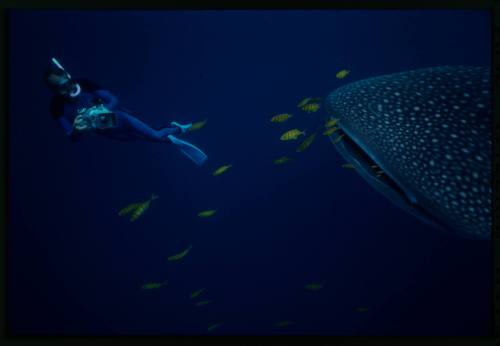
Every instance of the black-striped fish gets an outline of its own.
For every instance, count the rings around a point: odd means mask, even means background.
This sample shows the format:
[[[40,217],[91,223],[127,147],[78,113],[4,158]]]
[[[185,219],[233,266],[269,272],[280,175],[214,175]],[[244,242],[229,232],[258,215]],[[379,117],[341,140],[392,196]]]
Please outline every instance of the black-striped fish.
[[[180,260],[186,256],[188,254],[192,247],[192,245],[191,244],[188,248],[180,253],[173,255],[169,257],[168,256],[168,261],[176,261]]]
[[[194,131],[199,130],[204,127],[208,120],[209,119],[204,119],[203,121],[199,121],[192,124],[192,125],[189,129],[189,131]]]
[[[277,123],[281,123],[286,121],[292,117],[294,115],[286,113],[281,113],[283,114],[278,114],[273,116],[270,120],[272,122]]]
[[[316,132],[307,137],[306,138],[298,147],[296,151],[298,152],[302,152],[306,150],[311,145],[315,138],[317,134]]]
[[[151,198],[148,200],[141,203],[135,203],[131,204],[124,208],[119,211],[118,215],[121,216],[128,214],[132,214],[131,215],[130,221],[133,222],[135,221],[149,208],[152,201],[158,198],[158,196],[154,194],[152,194]]]
[[[284,132],[280,138],[283,141],[296,140],[301,135],[305,135],[305,131],[301,131],[297,129],[294,129]]]
[[[342,79],[346,77],[350,72],[350,70],[342,69],[344,70],[339,71],[336,75],[337,78]]]
[[[286,156],[283,156],[278,158],[273,161],[275,165],[281,165],[289,162],[293,160],[292,159]]]
[[[304,111],[308,113],[312,113],[318,111],[320,108],[320,103],[309,103],[300,108]]]
[[[147,290],[157,289],[167,284],[167,281],[163,281],[165,282],[151,282],[145,283],[142,287],[142,289]]]

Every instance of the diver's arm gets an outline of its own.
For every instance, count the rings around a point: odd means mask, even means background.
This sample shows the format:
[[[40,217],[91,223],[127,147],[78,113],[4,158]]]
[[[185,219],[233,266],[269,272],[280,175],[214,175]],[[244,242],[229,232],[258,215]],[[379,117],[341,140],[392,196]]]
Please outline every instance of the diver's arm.
[[[62,128],[67,136],[68,136],[73,143],[80,137],[80,134],[75,132],[72,124],[65,115],[64,103],[60,97],[55,97],[51,100],[50,107],[50,112],[52,116]]]
[[[59,124],[63,129],[65,133],[69,138],[71,142],[77,142],[79,139],[81,134],[77,131],[74,131],[74,129],[72,125],[68,120],[66,117],[62,116],[57,118],[56,119]]]
[[[104,105],[104,106],[110,110],[113,110],[118,106],[119,100],[110,92],[108,90],[100,89],[101,90],[96,90],[94,93],[98,99],[100,99]]]
[[[72,125],[65,117],[61,116],[56,119],[59,124],[64,130],[67,136],[71,136],[71,135],[73,131],[73,127]]]

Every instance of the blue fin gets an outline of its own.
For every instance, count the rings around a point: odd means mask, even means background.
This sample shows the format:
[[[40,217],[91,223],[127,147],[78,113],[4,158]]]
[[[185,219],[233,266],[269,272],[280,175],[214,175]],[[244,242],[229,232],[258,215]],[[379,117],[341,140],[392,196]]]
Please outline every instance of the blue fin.
[[[167,136],[172,142],[182,153],[188,157],[198,165],[200,166],[206,161],[208,157],[205,153],[195,146],[185,141],[181,140],[177,138],[172,135]]]

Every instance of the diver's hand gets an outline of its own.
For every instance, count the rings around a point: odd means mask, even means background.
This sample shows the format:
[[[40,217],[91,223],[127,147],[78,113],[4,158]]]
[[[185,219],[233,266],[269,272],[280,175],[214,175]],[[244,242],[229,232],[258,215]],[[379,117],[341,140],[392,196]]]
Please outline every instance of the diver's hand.
[[[92,102],[95,106],[96,105],[104,104],[105,102],[102,98],[98,97],[94,97],[96,98],[93,98]]]

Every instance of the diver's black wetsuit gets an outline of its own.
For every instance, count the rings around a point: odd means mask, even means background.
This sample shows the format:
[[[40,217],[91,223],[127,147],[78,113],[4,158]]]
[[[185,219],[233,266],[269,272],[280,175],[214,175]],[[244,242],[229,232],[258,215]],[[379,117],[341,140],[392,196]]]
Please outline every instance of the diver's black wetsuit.
[[[117,98],[109,91],[88,80],[82,79],[74,80],[81,86],[81,93],[76,97],[63,96],[56,94],[52,99],[50,105],[50,112],[64,130],[66,134],[73,142],[79,140],[84,132],[76,130],[73,126],[74,121],[78,114],[78,110],[82,108],[88,108],[98,104],[102,104],[108,109],[116,114],[117,122],[116,126],[108,129],[94,129],[93,131],[101,135],[118,140],[127,141],[142,140],[156,142],[165,142],[169,143],[168,135],[181,132],[178,127],[162,127],[156,130],[147,125],[118,106],[119,102]]]

